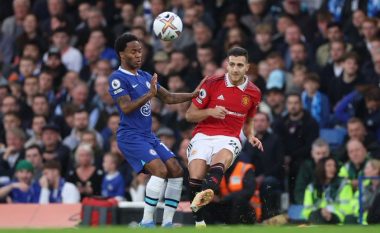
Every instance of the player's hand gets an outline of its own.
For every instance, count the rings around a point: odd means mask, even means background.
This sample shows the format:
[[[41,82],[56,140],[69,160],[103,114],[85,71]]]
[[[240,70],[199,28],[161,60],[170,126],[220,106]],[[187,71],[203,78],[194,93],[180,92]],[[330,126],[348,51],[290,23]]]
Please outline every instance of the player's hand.
[[[30,186],[25,183],[21,182],[16,182],[18,183],[13,183],[12,186],[12,188],[16,188],[22,190],[20,191],[24,192],[28,191],[29,187]]]
[[[210,116],[215,118],[218,119],[224,119],[228,112],[226,108],[222,106],[216,106],[215,108],[211,109],[210,110]]]
[[[260,151],[264,151],[264,149],[262,143],[259,139],[254,136],[252,136],[248,139],[249,141],[249,142],[253,147],[257,147]]]
[[[156,73],[154,73],[151,80],[150,85],[150,93],[152,97],[156,96],[157,92],[157,79],[158,77]]]
[[[46,177],[47,176],[41,176],[40,180],[39,178],[39,183],[42,188],[48,188],[48,181]]]

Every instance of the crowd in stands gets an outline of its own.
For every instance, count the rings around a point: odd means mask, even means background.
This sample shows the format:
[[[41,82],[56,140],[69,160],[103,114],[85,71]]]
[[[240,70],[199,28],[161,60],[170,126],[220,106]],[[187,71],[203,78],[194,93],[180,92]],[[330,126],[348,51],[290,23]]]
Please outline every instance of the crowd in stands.
[[[85,197],[95,196],[114,197],[119,200],[142,201],[144,196],[144,185],[149,175],[133,173],[117,146],[115,135],[120,120],[117,107],[108,93],[108,77],[119,65],[118,56],[113,49],[114,39],[125,32],[133,33],[141,40],[143,47],[143,70],[158,74],[158,82],[172,92],[192,91],[205,76],[226,73],[226,52],[235,45],[248,49],[250,66],[248,78],[260,88],[263,97],[255,121],[255,132],[264,145],[263,153],[242,139],[243,149],[237,162],[251,164],[254,172],[242,174],[246,183],[232,193],[221,193],[213,203],[236,203],[256,209],[256,219],[262,209],[262,220],[280,214],[280,195],[288,192],[290,204],[304,205],[302,216],[314,223],[358,223],[360,203],[364,209],[364,222],[380,224],[380,180],[368,179],[359,187],[359,176],[380,177],[380,3],[376,0],[158,0],[1,0],[0,7],[0,201],[6,203],[76,203]],[[174,152],[185,169],[187,163],[186,150],[194,125],[184,120],[189,103],[166,105],[156,98],[151,102],[153,123],[152,129],[166,146]],[[152,24],[155,17],[163,11],[172,11],[180,16],[184,25],[180,38],[174,41],[161,41],[152,34]],[[188,200],[185,176],[183,200]],[[230,177],[238,165],[234,165],[226,176]],[[255,203],[263,206],[260,210],[254,207]],[[363,191],[359,202],[359,188]],[[226,178],[227,188],[231,179]]]

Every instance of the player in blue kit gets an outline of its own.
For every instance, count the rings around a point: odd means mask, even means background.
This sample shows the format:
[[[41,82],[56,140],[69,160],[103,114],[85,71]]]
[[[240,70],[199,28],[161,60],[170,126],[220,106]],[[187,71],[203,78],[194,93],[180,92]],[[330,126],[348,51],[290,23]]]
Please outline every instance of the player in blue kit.
[[[157,83],[157,74],[152,75],[139,69],[142,63],[142,47],[136,36],[126,33],[116,39],[115,45],[115,49],[120,59],[121,64],[118,70],[114,71],[109,78],[109,92],[113,98],[117,103],[120,115],[120,123],[117,132],[117,142],[119,147],[126,159],[137,173],[144,171],[151,173],[151,177],[146,187],[144,214],[140,225],[144,227],[154,227],[153,214],[159,199],[159,195],[164,186],[165,179],[169,179],[167,185],[165,192],[165,203],[163,221],[162,226],[171,226],[173,217],[181,196],[183,177],[183,171],[180,166],[173,153],[152,133],[151,128],[152,121],[150,100],[157,95],[164,103],[171,104],[185,102],[190,100],[198,95],[198,90],[191,93],[171,93]]]

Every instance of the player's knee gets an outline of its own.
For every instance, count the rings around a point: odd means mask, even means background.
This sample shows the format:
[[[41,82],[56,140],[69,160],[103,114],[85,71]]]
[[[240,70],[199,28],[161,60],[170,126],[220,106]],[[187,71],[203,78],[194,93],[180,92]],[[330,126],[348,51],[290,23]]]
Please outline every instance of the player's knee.
[[[172,168],[171,175],[171,177],[174,178],[183,177],[183,171],[182,167],[178,166],[175,166],[173,170]]]
[[[152,175],[157,176],[161,178],[165,178],[163,179],[167,178],[168,174],[168,170],[167,170],[166,166],[164,166],[160,167],[161,168],[155,170]]]

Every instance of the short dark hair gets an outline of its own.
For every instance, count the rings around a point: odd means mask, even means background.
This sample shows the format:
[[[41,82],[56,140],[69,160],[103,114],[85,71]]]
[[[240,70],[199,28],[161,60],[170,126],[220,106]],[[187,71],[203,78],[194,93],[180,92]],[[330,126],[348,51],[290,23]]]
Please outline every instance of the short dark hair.
[[[32,149],[37,149],[41,157],[42,155],[42,150],[40,146],[36,144],[33,144],[29,146],[25,149],[25,152]]]
[[[312,73],[314,72],[310,73],[309,73],[306,75],[305,82],[308,81],[314,82],[320,84],[320,78],[318,74],[316,73]]]
[[[137,37],[134,35],[130,33],[124,33],[116,39],[114,46],[115,51],[116,51],[118,56],[120,57],[119,52],[120,52],[124,51],[127,45],[127,43],[134,41],[139,41]]]
[[[46,161],[44,165],[43,169],[57,169],[60,173],[61,171],[61,166],[59,162],[60,161],[54,160],[48,160],[50,161]]]
[[[38,98],[42,98],[46,100],[46,102],[50,103],[49,102],[49,101],[46,95],[42,94],[43,93],[39,93],[37,94],[33,97],[33,101]]]
[[[237,47],[234,47],[230,49],[229,50],[227,54],[227,57],[232,56],[243,56],[245,57],[247,62],[248,62],[248,54],[247,50],[241,47],[235,46]]]

